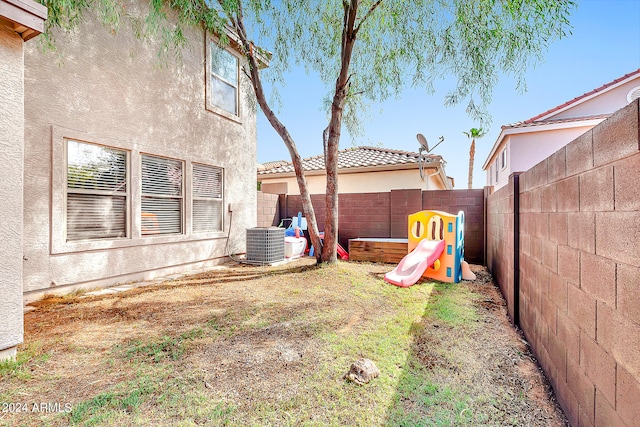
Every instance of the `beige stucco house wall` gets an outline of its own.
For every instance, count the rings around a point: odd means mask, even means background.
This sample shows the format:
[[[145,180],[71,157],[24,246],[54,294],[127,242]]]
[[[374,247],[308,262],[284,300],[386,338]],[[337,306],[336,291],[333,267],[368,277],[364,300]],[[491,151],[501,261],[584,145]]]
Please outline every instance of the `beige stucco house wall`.
[[[421,176],[418,161],[418,153],[414,153],[375,147],[355,147],[339,151],[338,170],[338,193],[372,193],[403,189],[440,190],[453,188],[453,179],[446,176],[444,160],[439,156],[428,157]],[[299,189],[293,168],[289,162],[273,162],[273,165],[266,165],[259,170],[258,177],[263,192],[277,194],[300,195]],[[318,156],[303,160],[306,179],[310,194],[324,194],[326,190],[326,176],[323,163]]]
[[[508,178],[512,173],[526,171],[604,120],[612,113],[623,107],[640,95],[640,70],[637,70],[523,122],[503,126],[500,134],[483,165],[486,175],[486,184],[497,189],[508,183]]]
[[[244,252],[245,230],[256,225],[256,112],[250,100],[251,88],[244,74],[238,69],[238,113],[231,114],[213,105],[210,87],[211,38],[198,28],[190,28],[185,33],[188,43],[179,62],[171,54],[164,62],[158,59],[159,43],[138,41],[124,21],[116,35],[89,16],[78,29],[69,34],[56,33],[57,52],[43,53],[34,45],[27,46],[25,54],[25,116],[24,297],[27,302],[49,292],[67,292],[79,287],[93,287],[134,280],[141,280],[184,270],[218,264],[225,260],[227,237],[230,233],[229,253]],[[68,214],[67,166],[69,141],[120,150],[127,156],[126,224],[127,234],[121,237],[79,240],[70,240],[66,234]],[[142,209],[144,171],[143,160],[149,156],[168,159],[181,165],[178,181],[182,189],[179,204],[181,208],[180,231],[172,234],[145,235]],[[194,226],[196,196],[194,167],[199,164],[222,169],[222,227],[216,231],[197,232]],[[145,14],[146,2],[137,2],[127,8],[128,14]],[[238,60],[242,67],[242,58],[228,49]]]
[[[16,352],[16,346],[23,341],[23,300],[22,296],[23,228],[23,165],[24,143],[24,61],[23,51],[24,42],[38,35],[43,30],[43,23],[46,18],[46,8],[30,0],[0,0],[0,95],[0,161],[3,165],[0,183],[0,237],[1,242],[0,249],[0,360],[14,356]]]

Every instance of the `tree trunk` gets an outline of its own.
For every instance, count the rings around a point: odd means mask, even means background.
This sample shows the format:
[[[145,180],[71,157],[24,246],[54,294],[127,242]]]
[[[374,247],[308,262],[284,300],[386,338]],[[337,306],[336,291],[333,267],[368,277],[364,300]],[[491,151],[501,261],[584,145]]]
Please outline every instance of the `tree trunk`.
[[[473,174],[473,170],[475,154],[475,139],[472,139],[471,145],[470,146],[469,157],[469,161],[468,182],[468,189],[472,189]]]
[[[341,52],[341,68],[336,83],[335,92],[332,103],[325,157],[326,161],[326,211],[324,237],[324,245],[322,251],[322,261],[332,263],[337,262],[338,226],[338,176],[337,165],[342,119],[345,101],[349,91],[349,79],[348,72],[356,39],[355,23],[359,4],[359,0],[353,0],[344,3],[344,21]]]
[[[313,206],[311,200],[302,166],[302,160],[298,152],[294,141],[284,125],[269,106],[266,100],[260,77],[258,64],[252,43],[248,40],[244,26],[242,15],[242,11],[239,6],[236,22],[237,32],[249,61],[249,68],[250,78],[258,104],[269,122],[283,140],[290,154],[301,196],[303,213],[307,221],[308,229],[312,245],[316,248],[322,248],[317,223]],[[316,258],[320,263],[321,259],[321,249],[316,250]]]

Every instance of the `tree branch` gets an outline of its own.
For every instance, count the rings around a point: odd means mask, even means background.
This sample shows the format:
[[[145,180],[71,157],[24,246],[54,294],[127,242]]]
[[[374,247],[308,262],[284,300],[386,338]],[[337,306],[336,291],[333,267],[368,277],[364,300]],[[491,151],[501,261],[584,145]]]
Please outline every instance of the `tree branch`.
[[[369,17],[382,2],[384,0],[377,0],[371,7],[360,21],[354,31],[354,35],[357,35],[362,25]]]

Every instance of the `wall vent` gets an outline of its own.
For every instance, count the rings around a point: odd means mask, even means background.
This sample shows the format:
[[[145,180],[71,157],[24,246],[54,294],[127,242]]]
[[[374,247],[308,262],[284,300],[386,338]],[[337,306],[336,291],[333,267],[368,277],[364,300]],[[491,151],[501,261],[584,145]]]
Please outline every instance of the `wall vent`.
[[[640,98],[640,86],[637,86],[630,91],[627,96],[628,102],[630,103],[635,100],[639,98]]]

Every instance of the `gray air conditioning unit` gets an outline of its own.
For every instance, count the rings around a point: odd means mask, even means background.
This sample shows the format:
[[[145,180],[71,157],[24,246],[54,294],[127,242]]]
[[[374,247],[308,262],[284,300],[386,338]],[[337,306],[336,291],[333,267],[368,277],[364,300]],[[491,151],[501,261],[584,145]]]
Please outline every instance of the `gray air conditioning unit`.
[[[263,264],[270,264],[279,262],[284,260],[285,256],[285,247],[284,243],[285,235],[285,229],[277,227],[254,227],[246,230],[246,261],[250,263]]]

